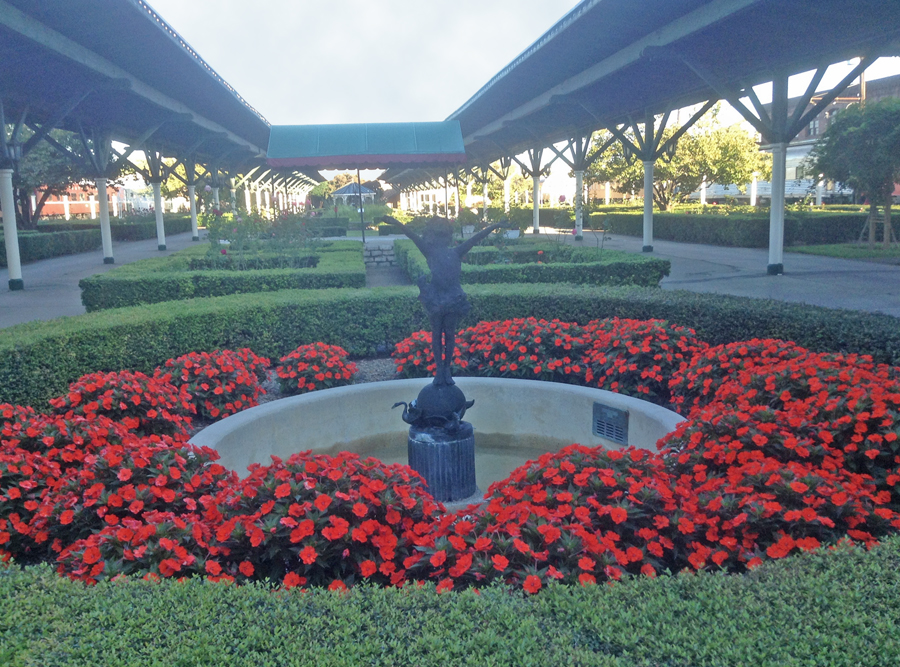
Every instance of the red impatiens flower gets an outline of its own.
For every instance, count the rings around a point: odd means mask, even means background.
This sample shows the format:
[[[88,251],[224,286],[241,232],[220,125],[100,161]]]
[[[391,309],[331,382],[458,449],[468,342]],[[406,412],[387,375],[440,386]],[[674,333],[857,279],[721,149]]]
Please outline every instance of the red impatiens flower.
[[[541,589],[542,585],[541,579],[535,575],[530,575],[525,578],[523,585],[523,589],[530,594],[535,594]]]

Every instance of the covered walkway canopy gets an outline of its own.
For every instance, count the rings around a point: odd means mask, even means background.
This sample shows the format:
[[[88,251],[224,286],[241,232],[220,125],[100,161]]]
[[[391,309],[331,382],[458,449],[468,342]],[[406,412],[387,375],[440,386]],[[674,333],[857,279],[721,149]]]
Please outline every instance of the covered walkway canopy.
[[[465,163],[466,157],[459,122],[452,120],[441,122],[354,124],[271,126],[266,162],[273,167],[301,167],[321,169],[382,169],[392,167],[458,166]]]
[[[671,110],[706,103],[701,112],[725,98],[755,127],[774,155],[772,223],[769,273],[782,272],[784,146],[834,98],[826,94],[813,104],[814,95],[828,65],[859,56],[861,62],[832,92],[836,96],[878,56],[900,54],[900,2],[889,0],[695,0],[584,0],[447,118],[460,122],[470,169],[507,173],[512,158],[537,182],[548,156],[565,159],[578,178],[591,160],[591,132],[607,128],[645,165],[645,192],[652,187],[653,164],[677,139],[660,141]],[[787,114],[787,80],[791,74],[817,70],[796,112]],[[392,169],[381,178],[405,186],[430,181],[434,176],[423,169]],[[652,199],[645,197],[644,248],[652,252]],[[752,86],[773,82],[773,104],[769,110],[761,104]],[[576,186],[576,228],[580,231],[580,187]],[[499,171],[490,164],[502,159]],[[567,143],[562,152],[553,145]],[[527,151],[526,160],[515,158]]]
[[[172,162],[183,165],[191,206],[194,234],[198,239],[194,188],[201,177],[211,186],[217,203],[221,176],[263,158],[269,132],[268,122],[211,68],[144,0],[101,2],[93,0],[0,0],[0,203],[4,217],[4,236],[12,290],[24,287],[19,257],[12,175],[20,160],[44,140],[79,166],[83,174],[94,178],[98,192],[105,193],[108,179],[117,177],[125,167],[135,168],[154,186],[158,247],[166,248],[160,184],[174,169]],[[113,262],[107,197],[98,200],[104,263]],[[57,128],[77,133],[76,146],[62,145],[49,133]],[[143,151],[147,164],[141,168],[130,161],[134,151]]]
[[[454,120],[440,122],[313,125],[272,126],[267,153],[267,163],[274,168],[356,169],[359,178],[359,169],[418,168],[441,167],[445,169],[455,169],[465,164],[466,156],[459,123]],[[362,236],[365,241],[365,226],[362,205],[363,195],[361,189],[356,192],[360,200],[360,220]]]

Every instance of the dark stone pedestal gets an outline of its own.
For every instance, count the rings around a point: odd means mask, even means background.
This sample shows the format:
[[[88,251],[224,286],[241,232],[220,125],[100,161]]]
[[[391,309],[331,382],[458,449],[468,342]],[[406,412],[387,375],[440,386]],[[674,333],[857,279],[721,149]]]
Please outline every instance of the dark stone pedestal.
[[[428,485],[429,493],[439,502],[452,502],[471,497],[476,491],[474,443],[474,432],[471,424],[464,421],[459,423],[459,429],[451,435],[442,427],[422,427],[412,426],[409,431],[408,448],[409,465],[424,477]]]

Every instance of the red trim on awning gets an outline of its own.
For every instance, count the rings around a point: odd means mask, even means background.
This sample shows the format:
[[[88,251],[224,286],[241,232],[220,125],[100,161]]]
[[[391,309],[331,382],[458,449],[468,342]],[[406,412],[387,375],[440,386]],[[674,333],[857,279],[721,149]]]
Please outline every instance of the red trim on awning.
[[[321,169],[351,169],[355,168],[380,169],[427,163],[434,164],[463,164],[467,161],[465,153],[449,154],[435,154],[399,155],[395,154],[379,155],[355,155],[321,156],[305,158],[267,158],[267,164],[272,167],[309,167]]]

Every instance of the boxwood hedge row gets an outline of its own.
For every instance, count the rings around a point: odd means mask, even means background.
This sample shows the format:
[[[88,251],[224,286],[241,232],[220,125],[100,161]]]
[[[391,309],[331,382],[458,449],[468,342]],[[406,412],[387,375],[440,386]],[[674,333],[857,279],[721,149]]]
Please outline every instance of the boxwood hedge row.
[[[194,578],[183,582],[122,580],[89,587],[61,578],[47,565],[23,569],[8,566],[0,571],[0,664],[78,667],[104,665],[332,666],[347,665],[598,665],[610,667],[692,666],[817,667],[892,667],[900,663],[897,628],[900,623],[900,538],[892,537],[870,551],[846,546],[770,562],[745,575],[689,574],[627,579],[612,586],[567,587],[553,584],[531,597],[493,585],[480,591],[437,594],[433,586],[378,589],[361,585],[344,594],[324,590],[272,592],[263,585],[233,586]]]
[[[387,354],[395,343],[428,325],[414,287],[367,289],[289,290],[172,302],[112,310],[46,322],[33,322],[0,330],[0,401],[42,406],[45,399],[61,394],[70,382],[89,371],[130,369],[148,371],[169,358],[193,351],[248,346],[260,354],[272,357],[282,356],[300,344],[318,341],[340,345],[356,356]],[[900,365],[900,322],[892,316],[829,309],[767,300],[663,290],[653,288],[502,284],[470,286],[467,290],[473,309],[460,326],[469,326],[480,320],[499,320],[526,316],[581,322],[613,316],[642,319],[659,318],[695,328],[702,339],[715,344],[760,337],[779,337],[818,351],[843,351],[870,354],[879,362]]]
[[[92,230],[65,231],[46,233],[20,231],[18,235],[20,259],[22,263],[26,263],[54,257],[94,251],[101,247],[101,237],[99,229]],[[0,266],[7,266],[6,250],[4,244],[0,244]]]
[[[94,251],[101,247],[101,238],[99,223],[81,222],[83,223],[52,224],[38,225],[38,231],[22,231],[18,233],[20,260],[25,263],[56,257]],[[111,223],[111,233],[114,241],[131,241],[156,237],[156,226],[154,221],[134,223]],[[166,233],[175,234],[191,231],[190,218],[177,217],[166,220]],[[0,266],[7,266],[5,245],[0,244]]]
[[[82,302],[88,312],[157,302],[234,294],[297,289],[360,288],[365,286],[365,267],[359,247],[357,249],[322,253],[315,268],[296,269],[216,270],[184,270],[191,255],[203,252],[202,248],[182,252],[168,258],[156,258],[132,263],[109,272],[84,278],[79,283],[82,293]]]
[[[605,285],[638,285],[647,287],[658,286],[663,277],[669,275],[671,265],[669,261],[616,251],[604,251],[601,261],[585,261],[586,256],[580,256],[578,262],[528,263],[478,265],[464,264],[462,268],[461,282],[465,284],[529,283],[563,283]],[[394,242],[395,257],[399,266],[403,267],[411,280],[415,283],[421,275],[428,273],[427,263],[424,257],[411,241],[398,240]]]
[[[736,247],[768,247],[769,231],[769,218],[765,216],[731,215],[696,215],[676,213],[654,213],[654,237],[662,240]],[[786,212],[785,217],[785,245],[807,245],[841,243],[855,241],[866,218],[866,213],[817,213],[801,214]],[[642,215],[635,213],[594,213],[591,217],[591,228],[605,228],[613,233],[634,236],[642,236]]]

